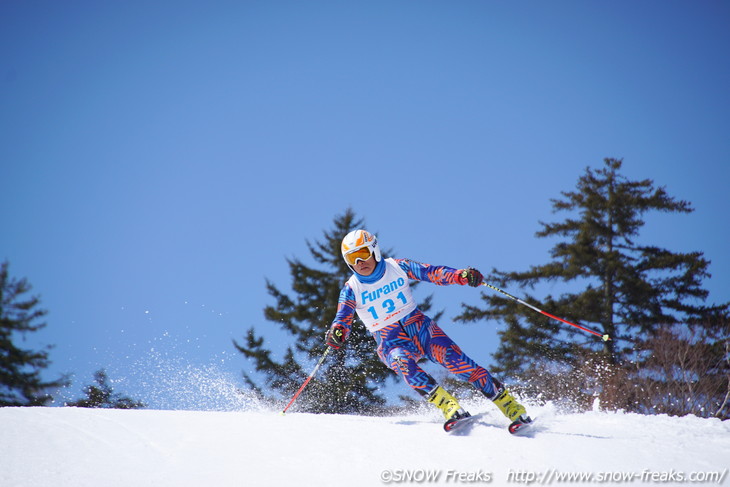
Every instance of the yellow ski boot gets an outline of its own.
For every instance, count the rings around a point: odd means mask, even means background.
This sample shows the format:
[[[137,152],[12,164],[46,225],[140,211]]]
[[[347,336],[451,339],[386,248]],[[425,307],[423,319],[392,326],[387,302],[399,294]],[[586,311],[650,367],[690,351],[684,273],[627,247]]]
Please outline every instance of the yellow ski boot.
[[[526,414],[526,410],[501,384],[495,397],[492,399],[495,404],[506,417],[512,422],[508,429],[511,434],[515,434],[519,431],[531,425],[532,419]]]
[[[444,429],[448,432],[455,428],[460,421],[471,416],[470,414],[462,409],[457,400],[448,392],[440,386],[437,386],[428,396],[428,402],[432,403],[441,410],[446,420],[444,424]]]
[[[510,421],[514,421],[521,416],[526,413],[526,410],[504,387],[493,400],[493,401],[502,412]]]

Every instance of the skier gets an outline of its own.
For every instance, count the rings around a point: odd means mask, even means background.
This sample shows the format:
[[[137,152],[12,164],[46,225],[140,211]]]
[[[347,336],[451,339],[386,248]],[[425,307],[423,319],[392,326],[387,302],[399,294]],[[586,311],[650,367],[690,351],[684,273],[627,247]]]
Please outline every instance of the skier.
[[[441,410],[446,421],[443,428],[448,432],[461,420],[471,416],[459,404],[456,398],[439,385],[433,377],[420,368],[417,363],[423,356],[443,366],[450,372],[472,384],[496,405],[511,422],[509,431],[513,433],[532,422],[524,408],[496,378],[466,355],[443,331],[437,324],[419,310],[411,293],[409,280],[427,281],[439,285],[461,284],[476,287],[482,283],[484,277],[477,269],[469,268],[459,270],[444,266],[433,266],[404,259],[383,258],[375,236],[360,228],[347,234],[341,244],[342,256],[354,274],[346,283],[340,293],[336,315],[326,335],[327,345],[336,349],[342,347],[350,333],[355,312],[375,339],[378,357],[387,366],[402,377],[408,385]]]

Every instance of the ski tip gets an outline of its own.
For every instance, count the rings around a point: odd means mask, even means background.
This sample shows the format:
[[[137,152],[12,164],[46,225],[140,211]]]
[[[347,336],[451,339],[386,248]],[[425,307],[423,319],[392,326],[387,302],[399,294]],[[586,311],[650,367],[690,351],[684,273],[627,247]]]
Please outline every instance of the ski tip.
[[[465,425],[475,419],[477,417],[471,416],[467,411],[464,415],[458,418],[454,418],[446,421],[443,426],[445,432],[449,433]]]
[[[524,434],[528,431],[533,427],[535,423],[537,418],[529,418],[528,416],[527,421],[521,420],[516,421],[509,425],[508,430],[510,434],[515,435],[520,435]]]

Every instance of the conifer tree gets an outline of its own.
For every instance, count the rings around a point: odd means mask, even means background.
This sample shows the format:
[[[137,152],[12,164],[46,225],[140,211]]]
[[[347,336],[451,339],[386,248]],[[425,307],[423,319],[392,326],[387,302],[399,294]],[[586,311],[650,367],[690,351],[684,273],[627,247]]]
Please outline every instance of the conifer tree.
[[[247,385],[263,397],[288,401],[307,377],[326,348],[324,337],[336,313],[339,294],[344,284],[352,274],[342,258],[340,247],[342,239],[350,231],[364,227],[364,222],[349,208],[344,214],[335,218],[333,229],[324,232],[322,240],[314,243],[307,242],[308,251],[317,266],[310,266],[298,259],[288,260],[292,280],[291,287],[295,295],[290,297],[268,280],[266,285],[268,292],[275,300],[275,304],[264,308],[264,315],[269,324],[285,332],[292,340],[278,360],[266,345],[264,336],[266,332],[257,333],[254,328],[249,329],[242,344],[234,340],[234,347],[254,363],[256,371],[265,376],[265,385],[258,385],[249,374],[244,374]],[[355,318],[353,329],[345,346],[338,350],[333,350],[303,394],[298,398],[294,408],[300,411],[335,413],[375,414],[383,411],[386,401],[380,387],[389,378],[397,378],[378,358],[372,338]],[[430,308],[430,297],[421,306],[422,310]]]
[[[524,301],[539,303],[541,308],[571,321],[583,324],[614,338],[606,343],[549,319],[495,293],[483,293],[484,307],[466,306],[460,319],[467,321],[494,319],[504,322],[507,328],[500,332],[500,345],[494,357],[497,363],[496,371],[522,377],[540,376],[539,381],[544,383],[549,377],[574,374],[590,363],[594,370],[593,378],[582,374],[583,391],[576,391],[576,382],[571,382],[565,391],[556,386],[552,392],[556,395],[587,392],[585,380],[601,381],[601,374],[594,371],[603,367],[609,376],[616,373],[615,365],[638,359],[633,353],[635,341],[651,337],[662,325],[703,326],[710,318],[726,314],[729,305],[704,306],[708,293],[702,286],[702,281],[710,276],[708,270],[709,262],[701,252],[680,253],[640,243],[639,237],[646,212],[689,213],[693,211],[689,202],[672,199],[663,187],[655,187],[653,180],[630,181],[620,173],[622,160],[605,159],[603,167],[597,170],[588,168],[578,181],[576,191],[562,192],[562,198],[552,200],[553,211],[568,213],[564,220],[553,223],[540,222],[542,229],[536,233],[536,237],[558,239],[550,251],[551,261],[522,271],[507,272],[494,269],[487,280],[507,289],[521,288]],[[555,282],[563,282],[565,292],[559,296],[532,296],[527,291],[547,283],[556,288]],[[603,393],[607,392],[605,382],[595,387]]]
[[[147,406],[143,403],[118,393],[114,392],[113,388],[109,381],[108,375],[104,369],[100,369],[94,373],[94,380],[96,384],[89,385],[84,388],[85,398],[67,403],[66,406],[75,407],[117,409],[139,409]]]
[[[27,334],[37,332],[47,325],[40,320],[47,314],[46,310],[39,308],[40,300],[37,296],[25,296],[32,289],[26,279],[14,279],[9,274],[7,261],[0,264],[0,406],[42,406],[53,400],[50,392],[67,384],[65,377],[52,381],[45,381],[41,376],[42,371],[50,365],[49,354],[50,346],[40,350],[25,349],[16,345],[18,338],[25,338]]]

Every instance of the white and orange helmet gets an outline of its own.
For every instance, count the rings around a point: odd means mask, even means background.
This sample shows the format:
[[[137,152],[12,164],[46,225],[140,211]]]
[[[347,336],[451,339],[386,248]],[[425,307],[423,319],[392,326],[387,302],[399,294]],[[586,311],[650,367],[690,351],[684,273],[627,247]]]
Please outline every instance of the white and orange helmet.
[[[377,242],[377,238],[366,230],[358,229],[347,234],[343,239],[341,245],[341,249],[342,255],[346,263],[351,267],[355,265],[358,260],[367,260],[374,254],[376,262],[381,262],[381,252]]]

